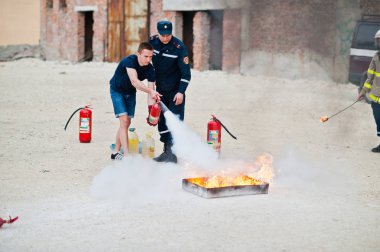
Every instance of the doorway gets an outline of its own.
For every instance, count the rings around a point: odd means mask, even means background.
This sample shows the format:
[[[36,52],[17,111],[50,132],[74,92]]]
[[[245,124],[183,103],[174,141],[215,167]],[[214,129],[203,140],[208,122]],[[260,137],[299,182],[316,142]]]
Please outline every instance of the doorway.
[[[92,61],[93,57],[93,47],[92,49],[93,41],[93,22],[94,24],[93,15],[93,11],[86,11],[88,12],[84,12],[85,17],[84,20],[84,56],[82,60],[83,61]]]
[[[193,31],[193,19],[196,12],[194,11],[187,11],[183,12],[183,42],[187,48],[188,50],[189,63],[191,68],[193,67],[193,44],[194,40]]]

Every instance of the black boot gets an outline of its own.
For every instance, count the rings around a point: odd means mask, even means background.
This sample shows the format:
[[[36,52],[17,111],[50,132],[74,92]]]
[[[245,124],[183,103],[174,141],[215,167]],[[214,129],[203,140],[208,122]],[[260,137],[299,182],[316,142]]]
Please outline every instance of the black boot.
[[[380,153],[380,145],[372,149],[372,152],[376,153]]]
[[[172,145],[173,144],[169,144],[165,143],[164,146],[163,153],[156,157],[152,159],[156,161],[157,162],[166,162],[177,163],[177,158],[175,154],[174,154],[171,149]]]

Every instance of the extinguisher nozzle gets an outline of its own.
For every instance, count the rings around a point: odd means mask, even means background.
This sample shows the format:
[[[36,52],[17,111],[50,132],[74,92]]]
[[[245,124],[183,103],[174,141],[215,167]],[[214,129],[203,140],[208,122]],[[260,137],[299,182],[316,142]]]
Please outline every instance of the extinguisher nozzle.
[[[161,101],[160,100],[159,104],[163,112],[166,112],[168,109],[165,104]]]

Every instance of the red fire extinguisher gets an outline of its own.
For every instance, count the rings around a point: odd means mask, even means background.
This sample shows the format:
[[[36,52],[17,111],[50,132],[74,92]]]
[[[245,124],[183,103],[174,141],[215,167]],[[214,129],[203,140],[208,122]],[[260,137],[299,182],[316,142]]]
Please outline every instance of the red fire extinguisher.
[[[221,146],[221,126],[223,126],[223,127],[230,135],[232,137],[235,139],[238,139],[233,135],[232,135],[226,127],[222,124],[220,120],[218,120],[213,114],[212,117],[208,123],[207,128],[207,141],[210,145],[211,143],[213,147],[217,152],[220,152]]]
[[[147,117],[147,122],[150,126],[154,126],[158,124],[159,119],[161,111],[161,107],[160,107],[159,103],[155,103],[151,108],[150,111],[148,119]]]
[[[79,117],[79,141],[82,143],[88,143],[91,141],[92,127],[92,112],[89,104],[87,106],[79,108],[72,113],[66,124],[64,129],[66,130],[67,126],[74,114],[80,110]]]

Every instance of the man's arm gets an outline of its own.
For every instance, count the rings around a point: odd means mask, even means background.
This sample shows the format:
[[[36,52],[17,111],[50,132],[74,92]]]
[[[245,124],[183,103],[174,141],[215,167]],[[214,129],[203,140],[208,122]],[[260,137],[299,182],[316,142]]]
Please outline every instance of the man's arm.
[[[191,78],[191,74],[187,49],[183,46],[182,51],[182,52],[178,59],[177,63],[181,73],[181,77],[178,92],[174,97],[173,102],[174,100],[176,106],[182,103],[184,98],[184,94],[186,90]]]
[[[366,92],[368,92],[372,87],[373,82],[375,75],[376,67],[375,63],[375,59],[376,55],[375,55],[370,64],[368,69],[367,74],[368,77],[366,81],[363,86],[367,89]]]
[[[372,88],[372,85],[375,75],[376,68],[375,63],[375,57],[378,55],[375,55],[373,59],[372,59],[367,72],[367,78],[360,93],[359,94],[358,99],[360,99],[364,98],[365,94],[369,92]]]
[[[184,94],[186,90],[191,78],[191,73],[190,68],[188,55],[186,47],[184,47],[183,46],[181,55],[179,55],[177,63],[181,73],[181,77],[179,87],[179,92],[183,94]]]
[[[153,98],[152,97],[149,93],[148,96],[147,102],[149,106],[153,105],[155,103],[155,99]],[[148,82],[148,87],[153,90],[155,90],[155,82]]]
[[[159,96],[161,95],[153,89],[150,88],[144,85],[144,83],[139,80],[137,76],[137,72],[135,69],[131,68],[127,68],[127,73],[132,84],[135,88],[141,91],[145,92],[151,96],[149,97],[151,97],[157,100],[160,100]]]

